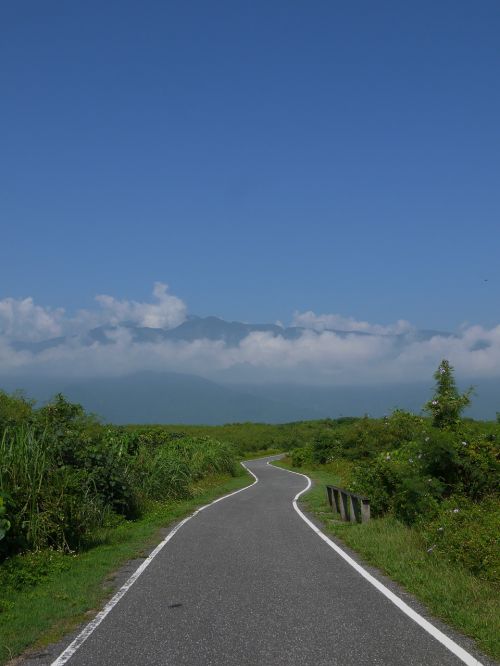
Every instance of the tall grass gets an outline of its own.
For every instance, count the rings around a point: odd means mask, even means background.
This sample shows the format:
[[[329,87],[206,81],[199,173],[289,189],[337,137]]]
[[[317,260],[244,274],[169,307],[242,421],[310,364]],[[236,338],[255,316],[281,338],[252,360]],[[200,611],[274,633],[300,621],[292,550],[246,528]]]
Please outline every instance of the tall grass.
[[[18,550],[38,550],[48,547],[70,550],[78,545],[90,530],[100,525],[107,512],[100,497],[96,493],[92,477],[84,471],[58,465],[56,451],[46,431],[40,432],[33,424],[6,428],[0,440],[0,493],[4,500],[11,525],[2,546],[3,552],[14,552]]]
[[[171,433],[160,427],[132,431],[110,426],[101,426],[87,417],[80,407],[65,402],[63,396],[58,396],[55,405],[32,411],[27,419],[23,411],[21,418],[0,424],[0,497],[2,505],[2,531],[0,535],[0,559],[21,551],[38,551],[48,547],[67,552],[81,549],[93,544],[100,528],[116,524],[116,516],[135,519],[146,511],[150,502],[179,500],[191,497],[193,484],[207,476],[226,474],[236,475],[235,451],[231,445],[206,437],[189,437],[179,433]]]
[[[37,435],[33,426],[26,426],[6,428],[0,442],[0,492],[14,503],[16,511],[15,522],[23,526],[27,542],[36,548],[40,546],[43,541],[43,520],[40,515],[41,511],[40,500],[42,489],[48,478],[50,465],[50,458],[46,444],[45,434]]]

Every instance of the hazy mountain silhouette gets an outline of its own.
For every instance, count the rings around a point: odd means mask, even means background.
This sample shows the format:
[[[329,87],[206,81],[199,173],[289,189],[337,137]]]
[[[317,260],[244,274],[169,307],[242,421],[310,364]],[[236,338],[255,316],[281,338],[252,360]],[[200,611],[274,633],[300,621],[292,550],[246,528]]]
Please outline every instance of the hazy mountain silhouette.
[[[33,378],[28,377],[0,380],[0,387],[10,391],[22,389],[31,397],[43,403],[56,393],[61,392],[70,400],[81,404],[88,410],[108,421],[116,423],[192,423],[215,424],[230,422],[261,421],[273,423],[315,418],[321,416],[320,412],[305,406],[288,404],[277,398],[268,398],[236,388],[223,386],[203,378],[191,375],[176,373],[139,372],[123,377],[87,379],[64,383],[60,380]]]
[[[381,416],[399,408],[418,413],[433,392],[433,382],[397,385],[335,387],[329,386],[308,386],[288,384],[220,384],[197,376],[177,373],[140,372],[122,377],[64,381],[60,379],[33,377],[0,378],[0,387],[8,392],[23,388],[28,396],[44,402],[59,391],[111,423],[193,423],[215,424],[251,421],[275,423],[350,415],[361,416],[365,414]],[[500,379],[481,379],[476,382],[477,388],[471,407],[466,414],[475,418],[494,419],[496,411],[500,411]]]

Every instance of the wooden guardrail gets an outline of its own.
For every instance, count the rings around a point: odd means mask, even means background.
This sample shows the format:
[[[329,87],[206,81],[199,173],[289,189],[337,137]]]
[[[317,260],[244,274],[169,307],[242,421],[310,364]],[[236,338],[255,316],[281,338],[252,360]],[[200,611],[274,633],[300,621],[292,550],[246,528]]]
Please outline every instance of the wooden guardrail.
[[[329,504],[333,510],[340,514],[341,520],[353,522],[368,522],[370,519],[370,503],[368,498],[351,492],[339,487],[331,485],[327,485],[326,487]]]

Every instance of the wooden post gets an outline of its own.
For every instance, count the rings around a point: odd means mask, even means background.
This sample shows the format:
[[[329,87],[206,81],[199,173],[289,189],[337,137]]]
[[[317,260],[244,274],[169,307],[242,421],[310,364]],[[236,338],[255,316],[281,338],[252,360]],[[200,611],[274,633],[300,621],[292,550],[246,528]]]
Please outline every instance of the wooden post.
[[[333,488],[333,494],[335,506],[335,511],[339,514],[341,514],[340,494],[338,490],[339,489]]]
[[[347,495],[344,491],[340,490],[339,492],[340,498],[340,512],[341,518],[344,522],[348,520],[348,508]]]
[[[332,510],[340,515],[342,521],[359,522],[368,522],[370,519],[370,502],[368,498],[359,495],[332,485],[326,485],[328,502]]]
[[[348,495],[349,501],[349,518],[350,522],[354,523],[357,522],[356,510],[355,501],[356,503],[356,498],[351,494]]]

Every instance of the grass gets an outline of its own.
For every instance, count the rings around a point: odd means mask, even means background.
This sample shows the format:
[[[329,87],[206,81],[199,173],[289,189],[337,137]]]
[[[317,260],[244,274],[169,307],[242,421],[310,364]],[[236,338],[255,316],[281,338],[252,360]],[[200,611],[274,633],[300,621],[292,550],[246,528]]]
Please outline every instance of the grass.
[[[322,466],[322,469],[295,468],[285,461],[280,461],[280,466],[306,474],[316,482],[311,490],[300,499],[305,509],[321,521],[325,532],[334,535],[355,551],[368,563],[375,566],[401,585],[427,606],[431,613],[476,641],[478,647],[496,659],[500,659],[500,596],[495,585],[474,576],[467,570],[455,563],[451,563],[433,553],[429,555],[419,531],[408,527],[391,517],[375,519],[365,524],[355,524],[343,523],[336,519],[328,504],[324,487],[327,483],[343,486],[350,468],[343,469],[343,462],[338,466]]]
[[[54,554],[54,566],[45,579],[32,586],[24,586],[20,591],[8,586],[0,591],[0,664],[4,664],[27,648],[39,649],[48,644],[56,641],[83,621],[88,620],[113,592],[115,588],[113,581],[115,572],[129,559],[145,556],[147,550],[160,541],[159,529],[187,515],[197,507],[225,494],[248,485],[253,479],[246,473],[238,477],[220,476],[207,477],[192,486],[193,497],[182,501],[156,504],[144,517],[135,521],[125,521],[103,535],[103,543],[89,550],[73,555]]]

